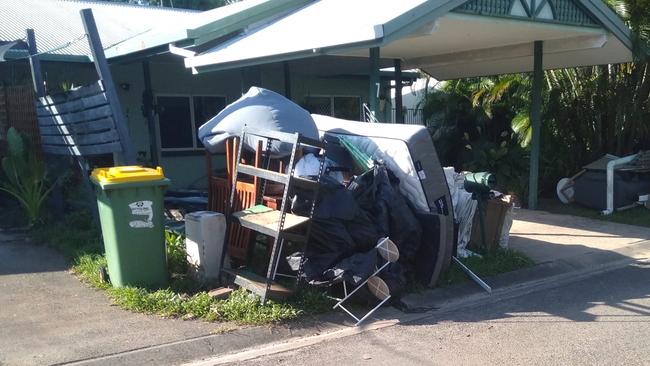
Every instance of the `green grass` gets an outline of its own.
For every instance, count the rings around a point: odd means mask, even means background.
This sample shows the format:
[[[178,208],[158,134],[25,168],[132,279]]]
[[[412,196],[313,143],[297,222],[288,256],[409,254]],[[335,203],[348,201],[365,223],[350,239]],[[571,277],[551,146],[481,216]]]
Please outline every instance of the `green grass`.
[[[491,253],[483,254],[482,257],[470,257],[461,260],[464,264],[480,277],[490,277],[502,273],[509,272],[524,268],[530,267],[534,265],[534,261],[522,253],[509,249],[499,249]],[[440,277],[439,286],[448,286],[469,280],[467,276],[457,265],[452,264],[450,268]]]
[[[242,289],[234,291],[227,300],[214,300],[187,276],[188,264],[185,257],[184,238],[178,234],[166,233],[168,263],[171,279],[169,288],[154,290],[135,287],[114,288],[110,284],[101,282],[98,268],[107,266],[106,260],[102,252],[100,233],[88,219],[90,215],[80,212],[68,216],[59,222],[51,222],[36,228],[33,234],[37,239],[42,240],[59,249],[73,261],[72,269],[79,279],[88,284],[104,291],[114,304],[125,310],[167,317],[190,319],[201,319],[207,321],[226,321],[244,325],[260,325],[297,319],[303,316],[318,314],[331,311],[332,302],[321,290],[308,287],[299,289],[293,297],[283,302],[267,301],[263,306],[259,298]],[[533,265],[532,260],[514,251],[500,251],[480,258],[469,258],[463,261],[480,276],[489,276]],[[443,275],[440,285],[449,285],[467,280],[466,274],[453,265],[448,272]]]
[[[169,288],[152,291],[144,288],[132,287],[115,288],[100,280],[99,268],[108,266],[102,251],[100,233],[88,219],[90,215],[85,212],[78,212],[67,216],[60,222],[49,222],[36,228],[32,233],[35,238],[57,248],[72,261],[72,269],[79,279],[88,284],[104,291],[114,304],[125,310],[161,316],[188,319],[202,319],[208,321],[227,321],[245,325],[251,324],[256,325],[292,320],[304,315],[317,314],[331,309],[331,301],[318,291],[312,290],[302,290],[285,302],[268,301],[263,305],[258,297],[241,289],[234,291],[227,300],[214,300],[186,275],[189,268],[186,258],[184,237],[170,231],[165,234],[167,250],[168,266],[171,277]]]
[[[541,199],[539,205],[539,209],[553,213],[570,215],[583,217],[605,221],[648,227],[650,227],[650,210],[643,207],[639,207],[632,209],[616,212],[611,215],[604,216],[597,210],[588,208],[575,204],[564,205],[556,199]]]
[[[310,290],[301,291],[287,302],[279,302],[267,301],[263,306],[259,298],[242,289],[235,290],[227,300],[214,300],[203,290],[190,295],[167,288],[155,291],[134,287],[115,288],[99,280],[98,267],[107,265],[104,257],[100,255],[85,254],[78,257],[73,267],[73,271],[84,281],[95,287],[105,290],[108,296],[115,304],[124,309],[135,312],[158,315],[164,317],[181,317],[185,319],[202,319],[208,321],[230,321],[242,324],[265,324],[295,319],[302,315],[316,314],[330,309],[330,302],[323,294]]]
[[[86,254],[98,254],[102,252],[102,247],[101,234],[98,229],[91,220],[91,214],[84,210],[79,210],[65,216],[61,221],[48,220],[34,228],[31,235],[40,242],[44,242],[60,251],[69,259],[75,260],[79,256]]]

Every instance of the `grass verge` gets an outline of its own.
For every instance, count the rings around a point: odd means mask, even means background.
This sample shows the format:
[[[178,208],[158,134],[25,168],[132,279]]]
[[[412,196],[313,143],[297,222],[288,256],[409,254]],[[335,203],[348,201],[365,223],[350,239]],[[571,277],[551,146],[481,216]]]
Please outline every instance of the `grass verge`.
[[[184,241],[182,237],[172,233],[166,233],[166,242],[169,272],[172,274],[169,288],[154,291],[136,287],[115,288],[100,280],[98,268],[107,266],[106,260],[102,252],[100,233],[88,219],[90,215],[80,212],[65,217],[62,221],[49,223],[36,228],[33,233],[36,239],[46,242],[62,251],[73,262],[72,271],[84,282],[104,291],[114,304],[128,311],[185,319],[201,319],[207,321],[228,321],[243,325],[259,325],[296,319],[302,316],[320,314],[331,310],[332,303],[320,290],[307,288],[297,292],[293,297],[284,302],[267,301],[263,306],[259,298],[242,289],[234,291],[227,300],[214,300],[187,277],[188,265],[185,258]],[[479,276],[490,276],[534,265],[533,261],[521,253],[511,250],[500,250],[479,258],[473,256],[462,261]],[[452,266],[440,279],[440,286],[446,286],[466,281],[468,277],[456,266]]]
[[[113,303],[123,309],[135,312],[185,319],[201,319],[207,321],[228,321],[243,325],[254,325],[265,324],[296,319],[301,316],[315,314],[326,311],[331,308],[331,302],[322,293],[308,289],[301,291],[285,302],[267,301],[263,306],[259,298],[241,289],[234,291],[227,300],[216,300],[211,298],[206,291],[202,291],[187,275],[188,265],[185,259],[185,250],[183,237],[172,233],[166,233],[166,240],[168,263],[171,279],[169,288],[154,291],[137,287],[115,288],[101,281],[98,268],[108,266],[102,251],[100,233],[88,219],[88,214],[78,213],[67,216],[62,221],[40,226],[34,230],[33,234],[36,239],[47,242],[62,251],[64,255],[72,260],[72,271],[84,282],[96,288],[103,290]]]
[[[464,264],[480,277],[490,277],[502,273],[509,272],[533,266],[535,264],[533,260],[528,257],[524,254],[514,250],[508,249],[499,249],[491,253],[482,254],[482,257],[472,257],[461,259]],[[448,286],[467,281],[469,277],[457,266],[452,263],[451,267],[440,277],[439,286]]]

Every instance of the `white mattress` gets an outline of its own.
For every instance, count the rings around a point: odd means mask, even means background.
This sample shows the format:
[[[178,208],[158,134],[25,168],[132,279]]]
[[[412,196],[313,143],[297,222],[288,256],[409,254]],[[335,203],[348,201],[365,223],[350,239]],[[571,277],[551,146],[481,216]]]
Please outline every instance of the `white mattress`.
[[[321,137],[326,133],[330,135],[344,135],[361,150],[375,159],[384,161],[386,165],[397,177],[400,181],[399,187],[402,194],[407,197],[412,204],[419,210],[425,212],[429,212],[429,206],[408,147],[404,140],[409,134],[408,128],[413,126],[404,125],[400,125],[401,129],[396,129],[395,134],[390,134],[396,138],[364,136],[360,136],[338,131],[332,127],[340,124],[342,120],[322,115],[311,114],[315,121]],[[348,130],[351,127],[348,120],[345,126]],[[385,128],[392,128],[394,125],[386,125]]]
[[[408,198],[411,203],[419,210],[425,212],[429,211],[428,204],[410,154],[408,147],[404,141],[387,138],[346,135],[346,137],[362,151],[369,155],[376,160],[383,160],[387,167],[396,175],[400,182],[399,187],[401,193]],[[328,134],[336,135],[336,133],[328,132]]]

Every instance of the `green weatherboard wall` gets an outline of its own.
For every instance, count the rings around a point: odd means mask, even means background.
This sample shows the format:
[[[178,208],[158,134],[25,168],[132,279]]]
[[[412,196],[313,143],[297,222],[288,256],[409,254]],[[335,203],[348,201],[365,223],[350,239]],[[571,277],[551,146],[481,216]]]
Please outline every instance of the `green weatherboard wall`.
[[[165,189],[171,182],[167,179],[141,182],[104,184],[92,179],[96,186],[97,201],[107,261],[110,280],[114,287],[135,286],[153,288],[160,288],[166,286],[168,279],[164,233],[163,210],[163,198]]]

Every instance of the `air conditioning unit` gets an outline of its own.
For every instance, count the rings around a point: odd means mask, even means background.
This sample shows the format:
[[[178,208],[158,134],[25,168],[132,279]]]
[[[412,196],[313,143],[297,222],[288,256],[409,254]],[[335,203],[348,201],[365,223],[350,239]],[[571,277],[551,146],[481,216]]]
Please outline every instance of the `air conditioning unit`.
[[[209,211],[199,211],[190,213],[185,216],[186,246],[187,258],[197,279],[207,282],[214,281],[218,281],[221,269],[221,258],[224,250],[226,229],[227,225],[225,216],[221,213]]]

